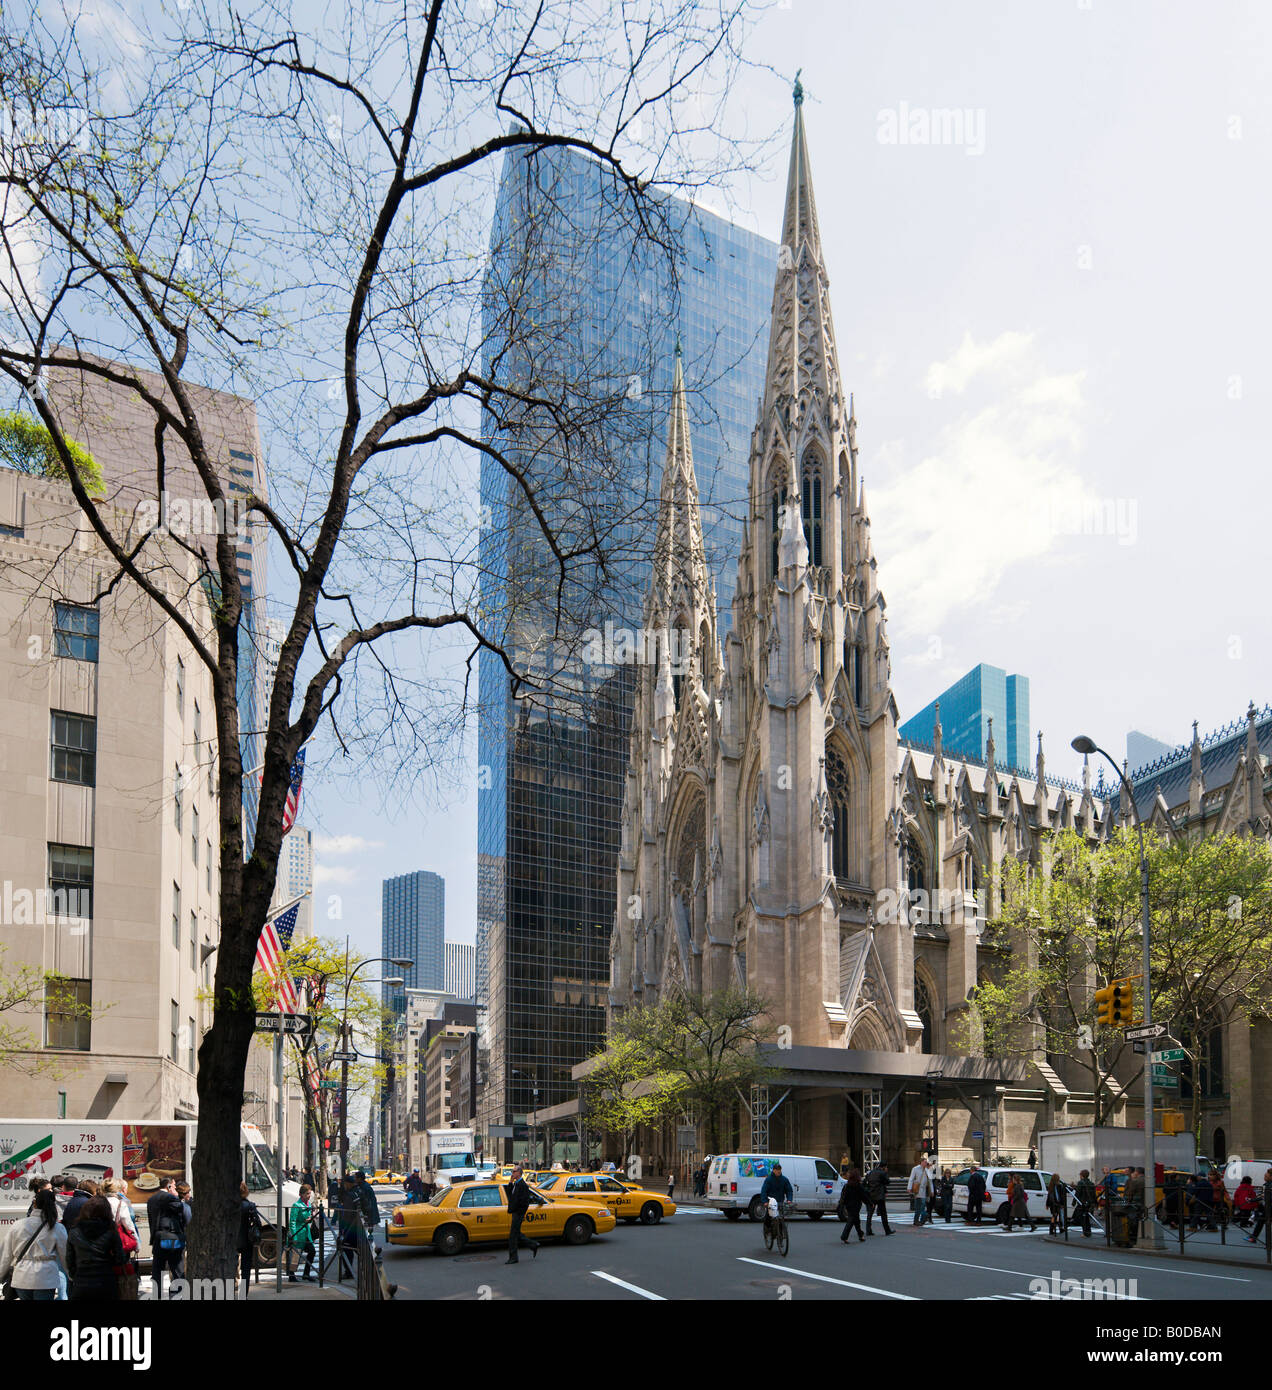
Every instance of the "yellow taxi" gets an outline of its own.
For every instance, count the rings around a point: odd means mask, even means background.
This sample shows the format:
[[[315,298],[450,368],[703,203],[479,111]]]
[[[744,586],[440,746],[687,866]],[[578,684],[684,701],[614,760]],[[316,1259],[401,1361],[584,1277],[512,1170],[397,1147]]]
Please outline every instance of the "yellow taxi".
[[[368,1182],[373,1185],[393,1185],[400,1182],[401,1178],[393,1173],[389,1170],[376,1170],[371,1177],[368,1178]]]
[[[597,1202],[612,1210],[616,1218],[629,1223],[657,1224],[666,1216],[674,1215],[678,1207],[673,1200],[662,1194],[616,1178],[606,1173],[581,1174],[556,1172],[549,1174],[538,1183],[539,1190],[553,1196]]]
[[[391,1246],[431,1246],[442,1254],[456,1255],[469,1243],[508,1241],[510,1226],[505,1185],[494,1182],[476,1182],[444,1188],[427,1203],[395,1207],[385,1233]],[[586,1243],[596,1234],[606,1234],[614,1230],[617,1221],[609,1208],[595,1198],[579,1200],[571,1197],[551,1197],[544,1205],[531,1206],[524,1219],[521,1230],[529,1239],[562,1239],[573,1246]]]

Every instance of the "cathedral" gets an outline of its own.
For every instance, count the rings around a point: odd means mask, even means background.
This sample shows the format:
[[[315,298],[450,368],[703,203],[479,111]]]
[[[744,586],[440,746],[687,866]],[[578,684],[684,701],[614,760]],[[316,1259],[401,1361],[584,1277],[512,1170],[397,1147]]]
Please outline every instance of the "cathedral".
[[[1128,799],[1047,776],[1040,739],[1035,769],[997,768],[991,734],[984,760],[944,754],[938,717],[931,746],[901,741],[891,682],[887,610],[859,466],[854,402],[840,375],[798,83],[763,396],[750,450],[748,507],[729,634],[723,641],[704,549],[682,368],[678,354],[644,628],[663,637],[638,672],[622,821],[611,964],[610,1015],[679,990],[712,993],[731,985],[748,987],[770,1001],[780,1081],[740,1098],[733,1136],[738,1145],[909,1165],[923,1148],[952,1163],[1009,1153],[1022,1160],[1038,1129],[1091,1122],[1091,1103],[1063,1058],[994,1061],[956,1050],[983,974],[999,948],[985,932],[994,870],[1006,856],[1033,857],[1043,833],[1070,826],[1096,846],[1130,811]],[[1252,708],[1245,750],[1225,774],[1242,819],[1267,816],[1266,761]],[[1245,1145],[1272,1139],[1251,1109],[1228,1121]],[[1172,822],[1161,788],[1140,807],[1147,823]],[[1117,1094],[1122,1123],[1138,1123],[1139,1096]]]

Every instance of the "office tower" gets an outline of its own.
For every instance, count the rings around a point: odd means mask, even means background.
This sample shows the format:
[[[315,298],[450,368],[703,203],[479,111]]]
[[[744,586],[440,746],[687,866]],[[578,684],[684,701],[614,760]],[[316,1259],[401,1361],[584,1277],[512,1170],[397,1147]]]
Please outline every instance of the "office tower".
[[[1029,744],[1029,679],[1023,675],[1009,675],[1002,669],[982,662],[956,681],[920,712],[902,724],[898,732],[902,741],[932,744],[938,703],[944,750],[964,757],[985,758],[991,721],[997,766],[1028,770],[1033,754]]]
[[[1129,731],[1126,740],[1126,755],[1128,767],[1132,776],[1141,768],[1159,759],[1166,757],[1175,751],[1175,746],[1138,731]]]
[[[724,612],[728,613],[746,505],[749,438],[761,389],[777,245],[704,210],[671,199],[664,205],[676,246],[674,286],[663,258],[638,239],[606,174],[587,158],[561,151],[506,159],[497,200],[486,283],[487,368],[510,383],[541,379],[544,362],[567,401],[572,379],[624,384],[624,411],[605,440],[607,477],[631,502],[630,523],[615,534],[618,561],[591,595],[600,652],[589,657],[552,640],[550,621],[535,622],[534,600],[551,587],[533,517],[498,466],[484,459],[481,482],[483,601],[509,617],[508,640],[518,670],[555,673],[554,694],[514,700],[499,658],[483,651],[480,661],[477,993],[485,1083],[479,1103],[479,1129],[524,1119],[535,1103],[544,1108],[574,1095],[570,1068],[601,1046],[604,1035],[619,828],[635,670],[610,641],[615,630],[639,630],[662,470],[674,364],[679,346],[693,423],[706,560]],[[547,326],[542,351],[519,337],[505,353],[509,320]],[[544,491],[552,524],[570,529],[575,498]],[[508,452],[527,448],[525,440],[485,418],[485,438]],[[524,461],[550,483],[552,466],[537,455]]]
[[[475,996],[475,945],[446,941],[445,949],[444,989],[463,1002],[472,1002]]]
[[[383,970],[405,980],[404,987],[384,988],[385,1006],[399,1016],[405,1011],[407,988],[442,990],[444,978],[444,942],[445,886],[441,876],[429,871],[416,871],[384,880],[382,887],[382,957],[410,960],[414,963],[408,968],[385,965]]]

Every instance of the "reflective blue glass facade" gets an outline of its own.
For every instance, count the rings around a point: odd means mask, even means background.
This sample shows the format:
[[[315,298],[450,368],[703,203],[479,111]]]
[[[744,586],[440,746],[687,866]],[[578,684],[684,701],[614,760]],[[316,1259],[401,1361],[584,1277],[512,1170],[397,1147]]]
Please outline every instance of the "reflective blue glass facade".
[[[445,887],[443,878],[431,871],[416,871],[384,880],[382,884],[382,930],[381,955],[387,958],[410,959],[415,965],[408,969],[384,965],[383,972],[403,978],[404,986],[382,990],[385,1007],[400,1017],[405,1011],[405,988],[442,989],[444,982],[444,957]]]
[[[777,246],[711,213],[672,201],[664,205],[675,236],[674,275],[613,212],[612,195],[593,162],[559,151],[529,172],[523,155],[505,164],[494,224],[487,286],[497,285],[505,306],[510,282],[520,297],[519,314],[568,317],[555,344],[569,372],[611,378],[625,390],[622,438],[616,447],[632,503],[630,517],[616,535],[618,560],[596,611],[596,625],[640,626],[664,459],[675,348],[682,348],[707,561],[716,582],[722,638],[726,634],[747,499],[750,436],[763,383]],[[586,666],[546,644],[527,650],[511,632],[519,669],[540,670],[553,663],[577,698],[514,701],[500,657],[484,651],[480,659],[477,988],[487,1078],[478,1127],[520,1121],[540,1109],[574,1097],[570,1069],[599,1046],[604,1034],[620,820],[634,682],[633,667]],[[539,536],[504,468],[487,459],[481,477],[483,607],[511,611]],[[538,364],[499,354],[492,321],[486,321],[486,370],[507,380],[533,379]],[[547,221],[549,250],[533,258],[529,272],[513,264]],[[505,449],[513,443],[488,416],[483,437]]]
[[[986,742],[992,718],[996,764],[1028,771],[1032,762],[1029,722],[1029,678],[1005,673],[1003,669],[981,663],[955,682],[918,713],[899,727],[900,739],[930,744],[934,734],[936,707],[939,702],[943,747],[949,753],[978,758],[986,756]]]

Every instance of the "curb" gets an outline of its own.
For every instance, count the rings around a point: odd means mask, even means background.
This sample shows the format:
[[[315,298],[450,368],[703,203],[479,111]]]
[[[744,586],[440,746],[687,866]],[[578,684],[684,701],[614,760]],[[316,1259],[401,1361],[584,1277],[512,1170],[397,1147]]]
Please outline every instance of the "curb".
[[[1265,1262],[1257,1264],[1247,1260],[1228,1258],[1214,1255],[1186,1254],[1181,1256],[1176,1252],[1143,1250],[1138,1247],[1125,1248],[1113,1245],[1106,1248],[1119,1251],[1129,1256],[1153,1258],[1165,1260],[1182,1260],[1219,1265],[1231,1268],[1241,1268],[1259,1270],[1272,1274],[1272,1266]],[[1043,1238],[1049,1243],[1062,1246],[1071,1246],[1075,1244],[1058,1236],[1047,1236]]]

